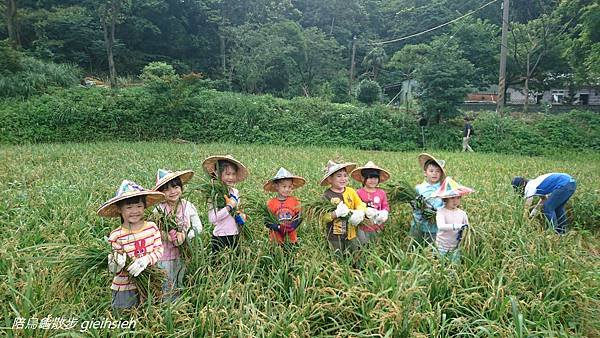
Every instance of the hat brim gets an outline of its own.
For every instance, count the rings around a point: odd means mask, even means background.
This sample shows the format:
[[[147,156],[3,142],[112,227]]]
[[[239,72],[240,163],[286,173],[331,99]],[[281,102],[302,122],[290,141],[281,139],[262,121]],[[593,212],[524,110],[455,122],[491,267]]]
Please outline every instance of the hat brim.
[[[240,182],[246,179],[249,174],[249,170],[239,161],[230,156],[210,156],[203,161],[202,166],[205,172],[212,176],[216,177],[217,173],[217,165],[218,161],[223,160],[233,163],[237,166],[237,175],[236,182]]]
[[[442,172],[442,177],[440,178],[440,182],[446,175],[445,168],[445,162],[443,163],[441,162],[431,155],[426,153],[421,153],[418,157],[418,161],[420,166],[424,171],[425,169],[425,165],[427,161],[431,160],[435,162],[440,168]]]
[[[459,197],[465,196],[471,193],[476,192],[473,189],[465,187],[461,187],[460,189],[451,191],[451,192],[439,195],[434,193],[430,196],[433,198],[439,198],[443,199],[455,197]]]
[[[331,169],[320,181],[320,186],[324,186],[328,185],[327,178],[329,177],[336,172],[345,168],[347,172],[350,173],[355,169],[357,165],[354,163],[342,163],[334,166]]]
[[[306,181],[304,178],[297,176],[292,176],[288,177],[283,177],[275,179],[271,179],[266,182],[263,186],[263,189],[267,192],[278,192],[275,188],[275,182],[279,180],[287,179],[291,179],[292,180],[293,188],[296,189],[301,187],[305,185]]]
[[[153,190],[157,190],[164,185],[170,181],[178,177],[180,177],[182,184],[185,184],[193,177],[194,173],[192,170],[185,170],[183,171],[178,171],[170,173],[164,177],[157,183],[153,189]]]
[[[97,211],[97,215],[104,217],[116,217],[120,216],[119,208],[117,207],[116,203],[123,200],[133,197],[142,196],[146,196],[146,208],[147,208],[163,200],[164,198],[164,194],[160,192],[148,190],[143,191],[137,191],[130,193],[125,193],[119,196],[114,197],[103,204]]]
[[[371,169],[378,170],[379,172],[379,183],[382,183],[390,179],[390,174],[387,170],[377,167],[372,167],[362,166],[364,167],[359,167],[355,169],[351,172],[351,177],[355,180],[362,183],[364,179],[362,175],[362,170],[365,169]]]

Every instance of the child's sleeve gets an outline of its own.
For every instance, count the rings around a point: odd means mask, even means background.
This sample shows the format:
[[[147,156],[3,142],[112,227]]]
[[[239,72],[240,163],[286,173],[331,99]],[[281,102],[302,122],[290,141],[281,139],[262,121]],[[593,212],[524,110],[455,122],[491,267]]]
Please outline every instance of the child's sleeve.
[[[389,213],[390,209],[388,201],[387,196],[387,195],[385,191],[381,190],[382,191],[382,195],[381,210],[387,210]]]
[[[327,224],[333,222],[333,218],[331,214],[331,212],[327,212],[322,216],[321,221],[323,224]],[[330,201],[328,197],[327,199],[327,196],[323,195],[322,198],[327,201]]]
[[[447,223],[446,222],[443,212],[438,211],[436,214],[436,222],[438,229],[438,230],[442,230],[446,231],[451,230],[460,230],[462,226],[462,224]]]
[[[188,202],[189,211],[190,223],[191,227],[198,233],[202,232],[203,228],[202,224],[200,219],[196,208],[193,204]],[[187,228],[186,231],[188,230]]]
[[[208,206],[208,218],[210,223],[215,224],[225,219],[229,214],[227,207],[225,207],[219,210],[214,209],[211,203]]]
[[[162,243],[161,236],[160,232],[158,228],[154,223],[150,222],[149,222],[154,230],[155,230],[153,236],[153,247],[152,251],[148,254],[150,258],[150,265],[154,265],[162,256],[164,251]]]
[[[117,242],[116,240],[118,237],[120,233],[120,231],[118,230],[114,230],[109,236],[108,241],[111,245],[112,251],[117,252],[124,252],[122,245]]]
[[[358,194],[355,190],[353,190],[350,192],[350,196],[354,202],[352,207],[350,208],[356,210],[361,210],[366,212],[367,208],[366,204],[364,203]]]

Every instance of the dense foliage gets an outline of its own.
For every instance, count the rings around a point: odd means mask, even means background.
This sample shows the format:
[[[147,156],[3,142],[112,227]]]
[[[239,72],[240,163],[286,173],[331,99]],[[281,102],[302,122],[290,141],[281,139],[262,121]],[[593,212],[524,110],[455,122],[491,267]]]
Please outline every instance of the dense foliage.
[[[198,78],[172,80],[168,76],[155,78],[150,86],[114,90],[99,88],[78,88],[32,98],[26,101],[6,100],[0,107],[0,119],[5,122],[0,127],[0,143],[81,142],[120,140],[160,140],[183,139],[199,143],[215,142],[349,146],[372,150],[413,150],[422,148],[423,136],[415,115],[402,110],[392,109],[379,105],[360,107],[348,104],[335,104],[315,98],[278,99],[268,95],[257,96],[215,91],[205,88],[218,85]],[[554,153],[566,150],[600,150],[600,116],[596,113],[574,111],[566,114],[501,117],[493,113],[481,113],[473,124],[477,132],[472,142],[474,150],[535,155]],[[424,129],[425,147],[431,149],[460,149],[463,122],[460,117]]]
[[[292,0],[278,1],[215,0],[207,1],[143,0],[29,1],[6,0],[0,3],[0,39],[7,38],[13,46],[45,62],[77,64],[88,75],[104,78],[109,74],[137,77],[148,63],[157,61],[169,63],[178,74],[201,73],[207,78],[224,81],[227,89],[255,94],[268,93],[278,97],[311,96],[325,97],[337,102],[347,102],[342,91],[333,90],[341,85],[340,76],[350,78],[354,87],[364,78],[377,81],[391,98],[397,94],[395,85],[414,78],[423,86],[418,99],[423,101],[423,114],[448,117],[454,115],[456,102],[462,100],[465,92],[474,89],[485,90],[498,82],[498,57],[500,49],[501,1],[482,4],[467,0],[413,1],[352,0],[344,1]],[[600,82],[598,67],[600,50],[598,31],[599,6],[595,0],[568,1],[543,0],[539,1],[514,1],[510,7],[511,30],[507,76],[510,86],[526,86],[533,91],[554,88],[597,86]],[[418,45],[425,63],[413,72],[398,64],[399,56]],[[346,88],[349,93],[357,88]]]

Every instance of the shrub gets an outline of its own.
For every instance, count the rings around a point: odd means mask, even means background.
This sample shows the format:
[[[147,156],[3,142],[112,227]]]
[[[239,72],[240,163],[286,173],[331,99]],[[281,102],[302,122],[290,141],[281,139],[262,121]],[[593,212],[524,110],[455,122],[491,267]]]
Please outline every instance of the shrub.
[[[377,82],[365,79],[361,81],[357,89],[356,95],[358,100],[363,103],[371,104],[380,100],[382,90],[380,86]]]
[[[16,59],[13,59],[13,71],[9,72],[5,75],[0,77],[0,97],[28,97],[37,94],[45,93],[54,87],[61,87],[65,88],[77,85],[82,71],[77,66],[42,61],[31,57],[24,56],[20,56]]]

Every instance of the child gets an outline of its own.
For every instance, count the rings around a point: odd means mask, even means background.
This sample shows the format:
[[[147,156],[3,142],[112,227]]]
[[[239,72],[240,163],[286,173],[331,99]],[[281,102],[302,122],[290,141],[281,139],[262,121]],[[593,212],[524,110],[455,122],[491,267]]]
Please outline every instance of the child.
[[[202,231],[202,225],[197,210],[193,204],[186,200],[181,198],[183,191],[183,185],[189,181],[195,173],[191,170],[173,172],[162,169],[159,169],[156,177],[156,184],[153,190],[164,193],[165,197],[165,201],[159,204],[154,208],[153,213],[157,218],[163,215],[173,217],[179,229],[172,229],[167,233],[161,232],[163,240],[164,252],[157,265],[166,271],[167,279],[163,286],[163,292],[166,296],[171,295],[171,299],[176,298],[177,293],[176,289],[182,286],[183,276],[185,270],[185,266],[180,259],[180,252],[178,247],[186,241],[193,238]]]
[[[331,185],[324,193],[324,198],[337,206],[335,211],[327,214],[323,217],[323,222],[327,224],[327,235],[330,246],[337,255],[348,251],[352,252],[356,251],[360,247],[360,243],[357,238],[357,227],[363,220],[367,209],[365,204],[360,198],[354,189],[347,187],[349,174],[357,165],[353,163],[336,163],[330,160],[327,164],[325,176],[321,179],[320,184],[322,186]]]
[[[440,185],[440,181],[444,179],[445,175],[445,161],[436,159],[427,153],[423,153],[418,156],[418,161],[420,166],[423,170],[425,178],[423,182],[415,187],[417,195],[422,196],[428,205],[426,206],[436,210],[444,206],[440,198],[430,198],[432,193],[439,189]],[[411,224],[411,236],[416,243],[420,245],[424,242],[430,244],[434,244],[437,231],[437,227],[435,223],[427,220],[420,209],[413,207],[413,220]]]
[[[566,234],[567,217],[564,207],[576,190],[576,182],[574,178],[567,174],[563,173],[549,173],[530,180],[524,178],[519,176],[513,178],[512,183],[513,188],[522,194],[526,200],[525,206],[526,206],[525,216],[534,216],[539,204],[530,214],[528,210],[532,203],[534,196],[541,196],[540,205],[541,203],[544,216],[548,224],[554,229],[557,234]]]
[[[284,168],[282,166],[273,178],[267,181],[264,185],[265,192],[277,192],[277,196],[271,199],[267,203],[267,207],[270,213],[279,221],[276,223],[266,221],[265,226],[270,229],[270,233],[269,237],[271,241],[283,246],[287,238],[291,244],[296,245],[298,240],[296,229],[302,221],[300,210],[300,203],[292,194],[293,190],[298,188],[304,185],[306,181],[304,178],[294,175]]]
[[[144,209],[160,201],[165,197],[162,193],[145,189],[133,182],[124,180],[113,198],[104,203],[98,210],[97,215],[105,217],[120,217],[122,225],[110,233],[108,240],[112,247],[113,252],[108,255],[108,261],[109,271],[115,274],[111,285],[112,295],[112,306],[115,310],[132,308],[139,304],[140,300],[134,283],[128,276],[136,277],[147,267],[156,263],[163,254],[163,249],[159,228],[152,222],[144,221]],[[125,269],[126,257],[132,258],[133,262]]]
[[[219,180],[227,186],[229,195],[224,195],[226,206],[218,210],[211,200],[208,206],[208,220],[215,226],[211,240],[213,254],[226,247],[234,249],[238,248],[238,243],[240,230],[237,226],[243,226],[245,221],[245,216],[241,213],[236,213],[240,200],[239,191],[233,187],[235,184],[240,182],[247,178],[248,174],[247,168],[239,161],[235,159],[230,155],[224,156],[212,156],[205,159],[202,165],[205,171],[214,179]]]
[[[363,187],[357,190],[357,193],[363,202],[365,202],[367,207],[366,216],[370,221],[369,224],[362,226],[358,228],[358,238],[363,245],[371,241],[376,237],[377,233],[383,230],[384,224],[388,220],[389,208],[386,192],[381,189],[377,188],[378,184],[387,181],[390,177],[389,172],[376,166],[371,160],[362,167],[358,167],[351,172],[351,177],[357,181],[361,182]]]
[[[463,230],[467,228],[469,224],[467,213],[459,208],[461,197],[473,192],[473,189],[461,185],[448,176],[441,184],[440,188],[430,196],[441,198],[444,203],[444,207],[438,210],[436,214],[437,231],[436,244],[437,250],[441,256],[450,258],[451,262],[456,263],[460,260],[460,251],[458,246],[462,237]]]

